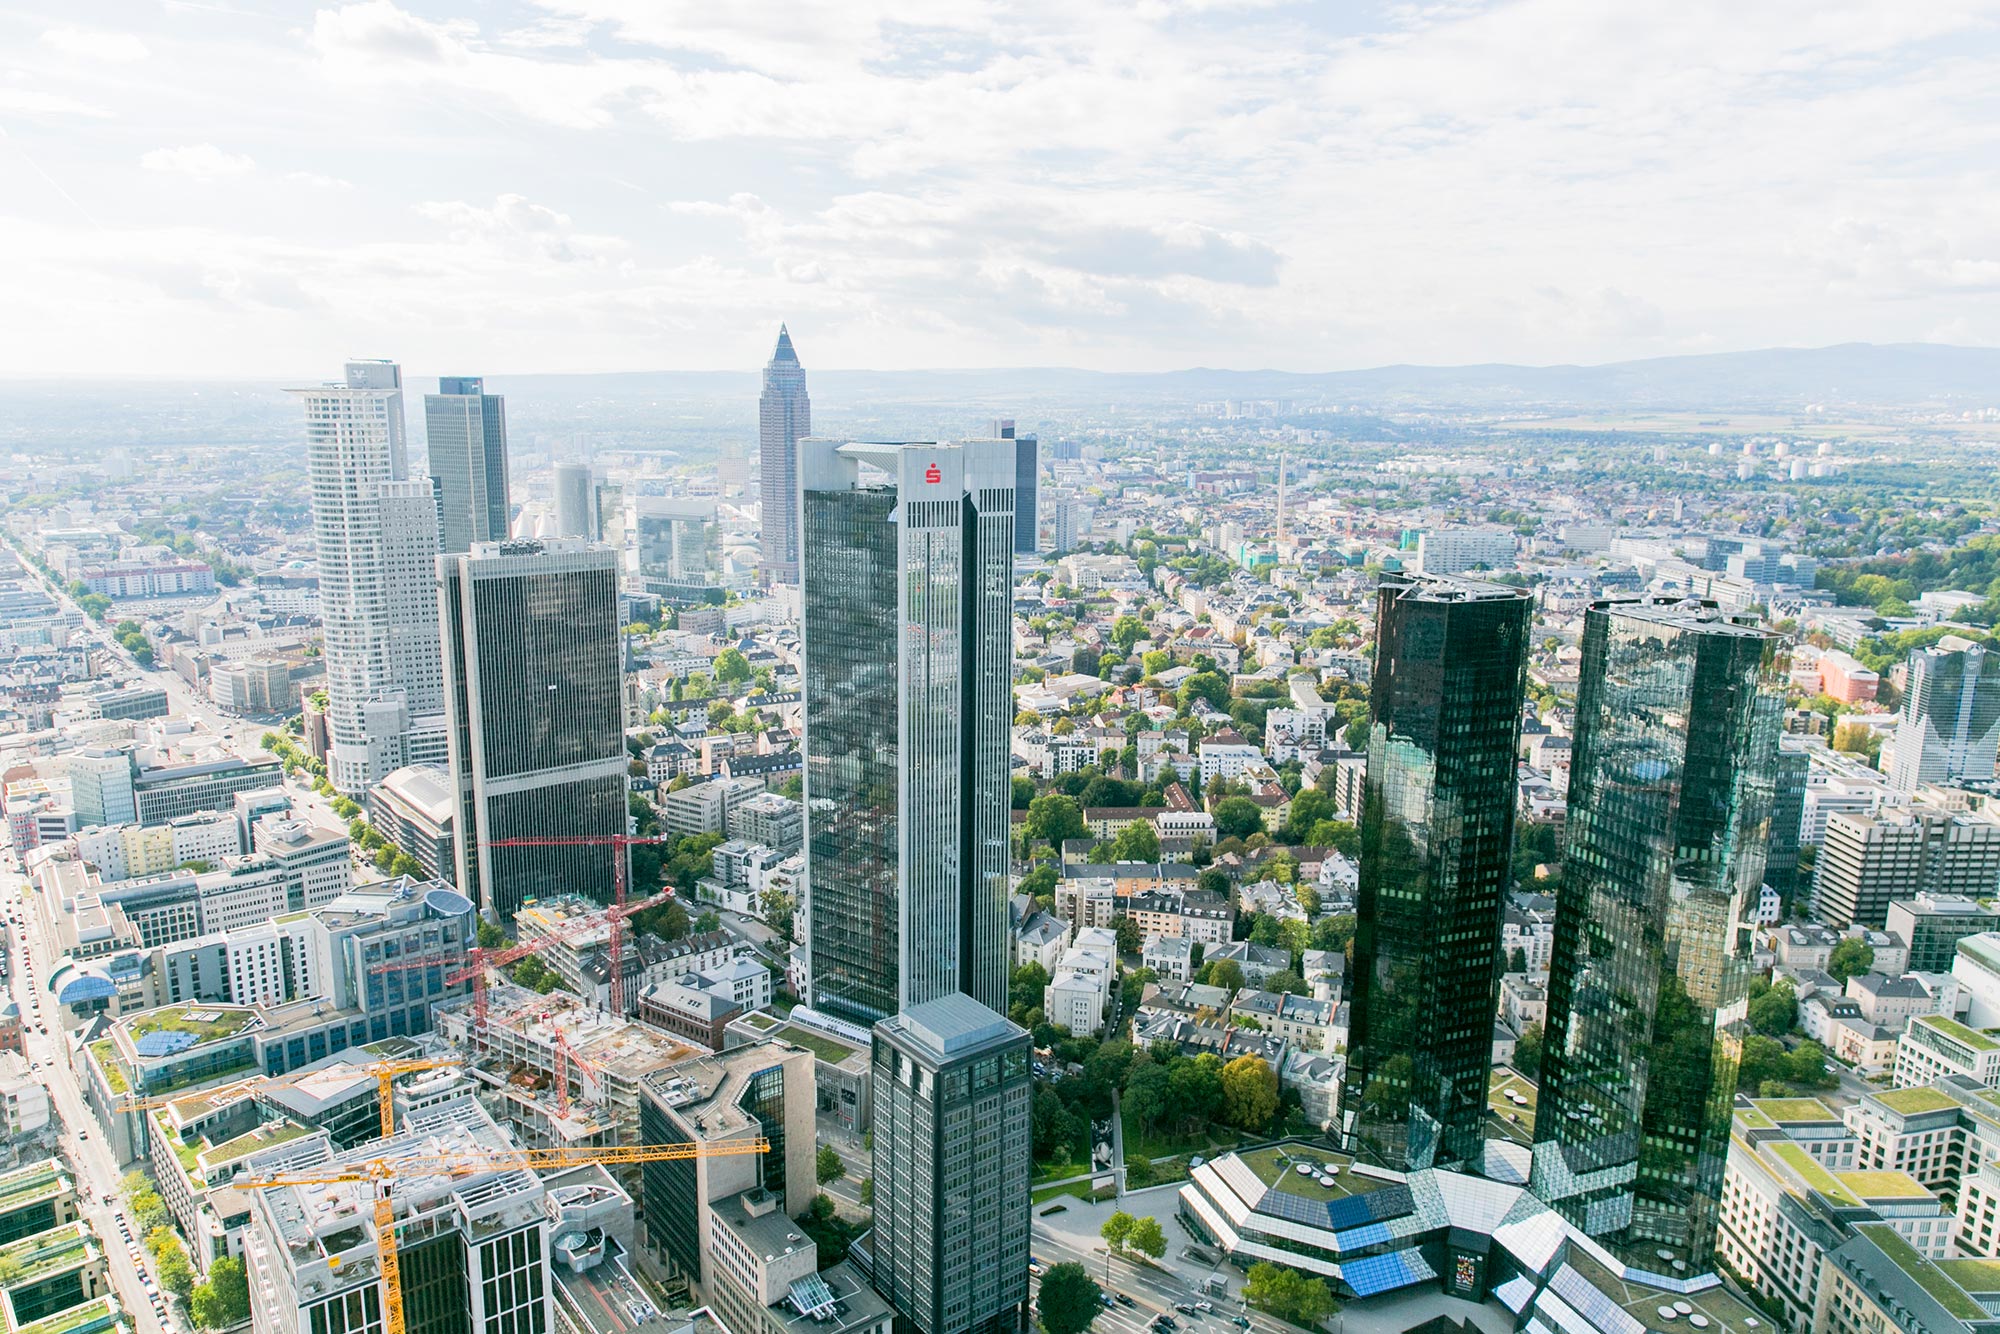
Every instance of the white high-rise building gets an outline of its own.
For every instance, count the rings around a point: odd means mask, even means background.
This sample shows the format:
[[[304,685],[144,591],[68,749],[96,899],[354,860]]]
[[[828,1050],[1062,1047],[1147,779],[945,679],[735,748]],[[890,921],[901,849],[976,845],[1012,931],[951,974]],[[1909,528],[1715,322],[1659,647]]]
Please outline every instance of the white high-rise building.
[[[438,503],[431,481],[409,479],[400,369],[391,361],[349,362],[345,382],[294,391],[305,406],[314,534],[318,555],[327,676],[330,780],[342,792],[355,796],[396,768],[415,762],[441,763],[446,755],[435,564],[439,550]]]
[[[1924,783],[1990,782],[1996,774],[1996,752],[2000,752],[2000,661],[1984,646],[1950,634],[1933,647],[1911,652],[1902,716],[1885,754],[1892,785],[1898,792],[1909,793]]]

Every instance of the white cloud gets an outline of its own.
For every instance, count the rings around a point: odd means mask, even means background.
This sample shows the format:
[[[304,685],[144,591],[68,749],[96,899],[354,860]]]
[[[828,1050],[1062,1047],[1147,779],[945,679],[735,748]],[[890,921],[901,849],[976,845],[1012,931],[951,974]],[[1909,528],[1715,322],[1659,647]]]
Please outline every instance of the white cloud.
[[[311,171],[297,170],[286,173],[285,179],[290,182],[324,190],[346,190],[352,188],[352,181]]]
[[[131,63],[144,60],[150,56],[150,49],[134,34],[83,29],[74,27],[58,27],[43,31],[41,38],[43,45],[70,57],[114,63]]]
[[[446,225],[452,244],[477,246],[508,253],[528,253],[559,262],[605,258],[623,246],[616,238],[576,234],[571,217],[517,194],[501,194],[489,208],[460,201],[422,202],[415,207],[421,217]]]
[[[245,174],[255,169],[254,160],[246,155],[226,152],[210,142],[151,150],[141,157],[140,164],[147,170],[184,175],[198,181],[211,181],[220,177]]]
[[[38,119],[63,119],[81,117],[96,119],[108,119],[113,114],[102,106],[59,94],[48,93],[26,88],[0,86],[0,112]]]

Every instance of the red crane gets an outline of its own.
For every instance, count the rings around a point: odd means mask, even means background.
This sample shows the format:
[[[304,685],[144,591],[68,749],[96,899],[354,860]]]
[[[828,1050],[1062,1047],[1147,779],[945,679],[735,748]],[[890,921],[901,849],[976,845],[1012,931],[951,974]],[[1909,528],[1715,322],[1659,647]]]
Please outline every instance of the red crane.
[[[623,937],[622,918],[639,909],[626,906],[629,851],[632,846],[664,843],[668,840],[662,835],[619,835],[580,835],[487,839],[484,844],[486,848],[611,846],[619,849],[614,861],[614,903],[610,910],[612,925],[609,958],[611,1007],[614,1014],[624,1017]],[[672,894],[670,888],[641,908]]]
[[[448,972],[445,979],[447,986],[470,980],[473,985],[474,1031],[483,1032],[488,1020],[487,971],[514,963],[553,945],[582,934],[608,922],[610,926],[615,960],[619,958],[618,943],[622,939],[624,918],[668,901],[674,896],[671,890],[665,890],[630,905],[621,903],[600,913],[583,915],[538,938],[496,950],[474,945],[468,949],[466,964]],[[382,963],[369,971],[378,974],[437,966],[437,959],[423,958]],[[623,994],[614,965],[613,994],[615,1007]]]

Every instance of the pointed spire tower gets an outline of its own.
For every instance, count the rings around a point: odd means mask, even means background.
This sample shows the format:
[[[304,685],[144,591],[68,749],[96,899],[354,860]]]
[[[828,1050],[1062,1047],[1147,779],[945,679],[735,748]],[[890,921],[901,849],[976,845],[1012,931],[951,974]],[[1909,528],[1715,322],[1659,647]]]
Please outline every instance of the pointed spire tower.
[[[763,372],[763,390],[760,398],[761,534],[763,583],[797,584],[799,576],[797,461],[799,439],[810,434],[810,405],[803,372],[785,324],[781,325],[774,351]]]

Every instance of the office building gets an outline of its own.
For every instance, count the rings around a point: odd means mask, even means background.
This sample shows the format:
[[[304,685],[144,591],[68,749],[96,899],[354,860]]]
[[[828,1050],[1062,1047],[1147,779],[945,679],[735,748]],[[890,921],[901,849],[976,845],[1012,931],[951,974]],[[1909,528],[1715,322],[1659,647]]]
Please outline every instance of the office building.
[[[414,1175],[389,1193],[395,1220],[406,1330],[411,1334],[548,1334],[555,1329],[549,1264],[552,1224],[539,1177],[506,1157],[514,1143],[470,1094],[410,1113],[397,1136],[342,1152],[323,1146],[317,1163],[295,1154],[285,1169],[297,1174],[353,1172],[362,1180],[330,1186],[292,1186],[250,1191],[250,1217],[243,1239],[254,1334],[360,1334],[384,1328],[374,1186],[366,1179],[369,1159],[428,1155],[460,1158],[466,1168],[443,1175]]]
[[[1901,719],[1882,756],[1894,788],[1908,794],[1924,784],[1990,783],[1996,774],[1996,750],[2000,750],[2000,663],[1989,648],[1957,636],[1945,636],[1934,647],[1914,650],[1908,660],[1908,674]]]
[[[782,324],[773,356],[764,369],[759,409],[760,453],[760,523],[764,582],[795,583],[799,580],[800,545],[798,496],[799,442],[810,433],[810,405],[803,372],[786,329]]]
[[[511,532],[504,399],[484,393],[480,377],[442,377],[438,393],[424,396],[429,468],[437,489],[441,551],[448,553],[465,552],[473,543],[505,540]]]
[[[590,465],[582,463],[562,463],[554,467],[554,496],[557,537],[594,541],[602,540],[596,505],[596,485]]]
[[[1855,925],[1884,928],[1891,902],[1926,895],[1987,898],[2000,888],[2000,819],[1986,812],[1953,812],[1926,806],[1887,809],[1877,814],[1841,813],[1830,816],[1814,872],[1813,914],[1823,924],[1839,929]]]
[[[1804,830],[1805,806],[1810,776],[1810,760],[1803,747],[1788,744],[1788,739],[1781,737],[1776,760],[1776,775],[1765,883],[1777,891],[1787,905],[1792,902],[1801,886],[1799,871]]]
[[[1885,915],[1885,930],[1903,940],[1909,948],[1908,971],[1927,973],[1950,973],[1953,968],[1959,940],[2000,929],[2000,910],[1968,897],[1922,893],[1909,899],[1892,901]]]
[[[181,764],[140,765],[132,780],[136,820],[142,824],[156,824],[199,813],[233,809],[233,799],[242,794],[283,787],[283,763],[273,755],[259,754],[244,759],[233,755]]]
[[[626,526],[633,544],[636,563],[636,588],[676,605],[723,601],[720,525],[714,498],[636,497],[627,502]]]
[[[1761,886],[1773,793],[1779,699],[1767,686],[1773,654],[1772,635],[1708,602],[1660,596],[1596,601],[1586,613],[1568,803],[1568,847],[1557,912],[1532,1172],[1535,1193],[1630,1264],[1658,1274],[1704,1273],[1713,1251],[1735,1083],[1738,1030],[1748,992],[1751,923]]]
[[[329,780],[343,793],[357,797],[373,782],[406,763],[443,758],[443,693],[434,584],[440,510],[430,480],[409,478],[399,367],[387,361],[348,363],[346,383],[295,391],[305,410],[314,539],[317,552],[326,672]]]
[[[1475,569],[1512,570],[1516,559],[1517,537],[1511,529],[1492,527],[1470,527],[1427,530],[1418,535],[1416,568],[1427,575],[1456,575]]]
[[[429,765],[412,765],[394,771],[369,790],[366,806],[370,825],[419,863],[425,877],[451,880],[457,875],[454,836],[457,799],[448,768]]]
[[[874,1025],[873,1049],[875,1213],[866,1256],[874,1288],[918,1334],[1009,1334],[1021,1328],[1027,1293],[1032,1165],[1030,1038],[1025,1031],[967,995],[950,994],[915,1005]]]
[[[1005,441],[880,444],[802,441],[799,452],[804,564],[802,649],[805,704],[805,843],[810,887],[807,944],[810,1002],[818,1011],[863,1026],[959,990],[1002,1011],[1007,1003],[1007,941],[1013,457]]]
[[[89,748],[67,758],[66,766],[71,788],[71,803],[79,828],[127,824],[138,819],[134,788],[134,767],[129,751],[110,748]]]
[[[1018,434],[1013,419],[997,419],[992,426],[993,438],[1014,440],[1015,444],[1015,553],[1033,555],[1037,551],[1038,523],[1039,441],[1035,434]]]
[[[615,559],[610,551],[572,540],[483,543],[439,561],[445,656],[449,664],[450,774],[459,802],[455,853],[458,885],[492,919],[507,920],[525,897],[574,892],[607,903],[613,890],[614,859],[627,854],[612,846],[492,847],[494,839],[624,835],[628,819],[622,664]]]
[[[1343,1106],[1348,1149],[1398,1171],[1477,1161],[1487,1115],[1493,1017],[1498,996],[1504,894],[1510,885],[1518,744],[1532,601],[1524,591],[1464,580],[1385,578],[1380,586],[1358,889],[1358,921],[1350,979],[1351,1031]]]

